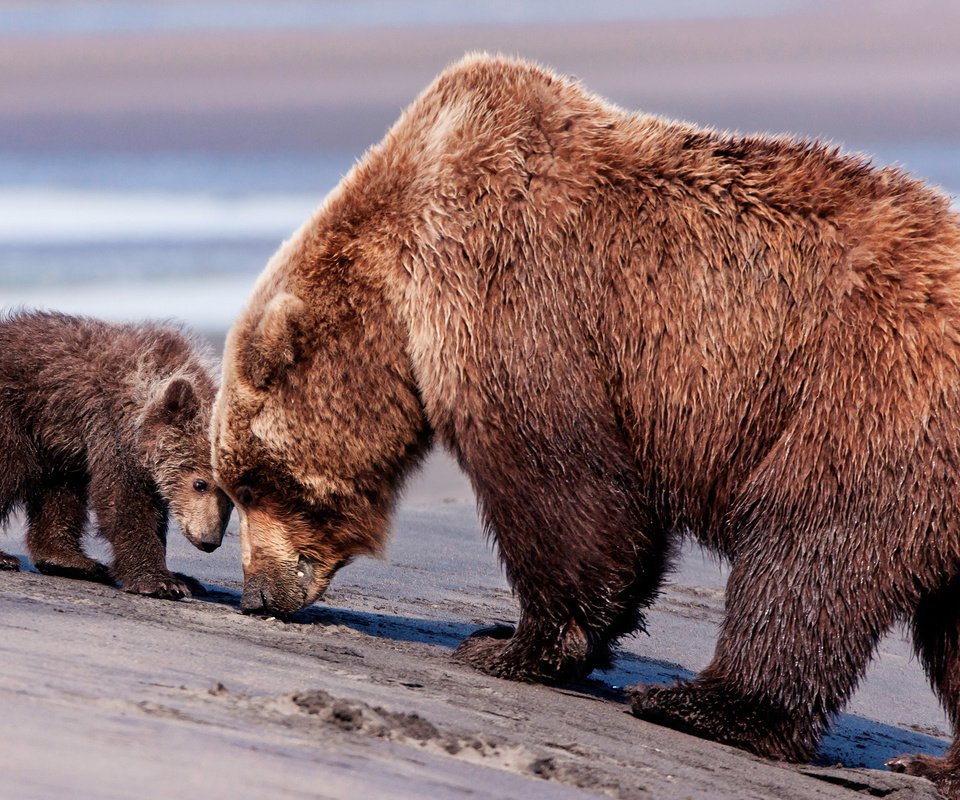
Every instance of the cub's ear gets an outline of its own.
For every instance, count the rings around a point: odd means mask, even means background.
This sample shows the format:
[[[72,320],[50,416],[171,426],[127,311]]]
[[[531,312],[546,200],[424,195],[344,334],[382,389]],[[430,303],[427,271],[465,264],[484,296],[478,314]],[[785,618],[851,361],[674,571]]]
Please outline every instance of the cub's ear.
[[[268,304],[258,325],[254,331],[248,357],[247,369],[250,380],[256,388],[265,388],[275,381],[296,362],[302,351],[307,308],[301,299],[291,293],[283,293],[272,299]]]
[[[186,423],[195,417],[199,411],[199,401],[194,388],[190,381],[183,378],[174,378],[167,383],[160,394],[152,403],[148,413],[148,418],[162,424],[173,425]]]

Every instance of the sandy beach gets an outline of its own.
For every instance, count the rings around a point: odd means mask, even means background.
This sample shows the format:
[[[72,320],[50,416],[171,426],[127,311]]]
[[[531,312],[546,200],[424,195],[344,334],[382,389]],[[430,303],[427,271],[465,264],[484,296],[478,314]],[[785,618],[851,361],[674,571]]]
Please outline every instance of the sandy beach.
[[[375,13],[322,17],[323,4],[279,3],[280,21],[242,25],[245,3],[168,3],[165,29],[141,5],[93,3],[103,18],[65,20],[53,1],[28,6],[0,0],[0,307],[44,306],[116,319],[175,318],[207,334],[217,349],[268,255],[444,65],[474,48],[522,55],[571,74],[620,105],[723,128],[819,136],[904,166],[951,191],[960,190],[960,8],[952,3],[752,2],[654,4],[629,16],[602,2],[590,14],[570,3],[504,20],[483,15],[432,19],[430,0],[414,3],[408,16],[381,23]],[[943,753],[951,732],[900,627],[884,639],[862,686],[827,736],[815,765],[782,765],[642,722],[627,714],[624,687],[691,676],[709,661],[723,609],[725,566],[688,544],[649,618],[649,635],[628,638],[613,669],[564,688],[516,684],[480,675],[451,660],[452,648],[475,628],[516,619],[518,608],[477,519],[471,489],[449,456],[438,451],[406,490],[384,559],[362,559],[339,573],[325,599],[285,623],[240,614],[242,576],[235,520],[221,549],[205,556],[171,530],[168,564],[203,581],[208,593],[176,604],[131,596],[109,587],[36,575],[28,566],[19,516],[0,533],[0,550],[21,555],[25,572],[0,574],[0,800],[204,797],[209,798],[754,798],[937,797],[930,783],[886,772],[882,762],[903,752]],[[305,11],[304,25],[287,24],[282,15]],[[105,544],[90,539],[90,552],[108,560]]]

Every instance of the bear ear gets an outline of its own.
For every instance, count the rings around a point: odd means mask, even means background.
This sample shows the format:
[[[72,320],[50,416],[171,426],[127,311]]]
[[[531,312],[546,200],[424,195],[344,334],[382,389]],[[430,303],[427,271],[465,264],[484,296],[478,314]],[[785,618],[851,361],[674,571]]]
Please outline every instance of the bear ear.
[[[248,374],[253,385],[258,388],[265,388],[271,384],[296,362],[302,351],[304,330],[306,318],[306,305],[301,299],[291,293],[283,293],[272,299],[266,307],[260,321],[253,334],[248,363]]]
[[[162,424],[172,425],[186,423],[195,417],[199,410],[199,401],[193,386],[189,381],[183,378],[174,378],[168,382],[159,398],[155,401],[151,410],[151,416]]]

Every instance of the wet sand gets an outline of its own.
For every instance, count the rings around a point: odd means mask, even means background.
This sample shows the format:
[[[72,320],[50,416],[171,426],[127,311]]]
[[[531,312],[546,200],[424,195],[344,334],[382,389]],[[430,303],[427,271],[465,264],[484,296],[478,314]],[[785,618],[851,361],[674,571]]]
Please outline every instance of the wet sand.
[[[800,798],[847,797],[858,791],[896,798],[935,797],[931,784],[883,771],[883,760],[905,751],[943,752],[947,727],[901,633],[887,638],[862,690],[827,738],[817,766],[780,765],[639,721],[626,712],[624,686],[687,677],[708,660],[722,611],[723,570],[689,546],[649,617],[650,635],[628,639],[613,670],[564,688],[522,685],[483,676],[451,660],[452,647],[478,626],[516,621],[517,607],[480,530],[468,487],[450,460],[437,455],[410,487],[384,560],[363,559],[341,571],[324,601],[299,613],[290,623],[243,616],[238,609],[241,584],[238,538],[232,528],[220,550],[205,556],[171,532],[169,565],[203,580],[210,595],[177,603],[130,596],[110,587],[37,575],[0,573],[0,762],[4,766],[3,798],[165,798],[189,793],[211,798],[284,797],[437,797]],[[12,525],[0,549],[23,554],[20,525]],[[106,559],[105,545],[91,541],[92,551]]]

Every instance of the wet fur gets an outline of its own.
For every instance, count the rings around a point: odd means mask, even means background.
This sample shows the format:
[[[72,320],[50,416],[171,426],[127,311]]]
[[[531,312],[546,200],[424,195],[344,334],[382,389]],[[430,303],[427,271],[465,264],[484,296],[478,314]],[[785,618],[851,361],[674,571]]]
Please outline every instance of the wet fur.
[[[24,506],[28,520],[27,546],[34,564],[43,572],[104,581],[118,580],[127,591],[173,597],[189,594],[186,582],[165,569],[165,548],[168,514],[172,504],[184,528],[193,525],[192,537],[219,541],[230,510],[229,500],[214,486],[209,453],[209,418],[216,387],[202,349],[179,329],[157,325],[112,325],[96,320],[51,313],[21,312],[0,319],[0,523],[16,505]],[[110,571],[84,554],[80,543],[90,508],[96,513],[99,531],[112,545],[114,560]],[[192,487],[192,476],[206,476],[211,494],[201,498]]]
[[[955,724],[960,713],[957,577],[960,572],[960,224],[944,195],[902,173],[814,142],[724,133],[618,109],[568,80],[526,63],[474,56],[448,69],[421,95],[268,265],[229,340],[214,448],[225,487],[249,483],[300,512],[375,508],[385,521],[398,481],[434,436],[453,452],[470,478],[522,611],[515,635],[470,638],[458,655],[484,671],[510,678],[552,680],[579,675],[607,662],[616,639],[642,626],[642,609],[654,599],[678,535],[689,535],[732,560],[726,614],[713,662],[691,683],[637,693],[638,715],[775,758],[808,759],[830,717],[843,706],[863,674],[880,636],[900,617],[914,620],[917,651]],[[300,532],[290,549],[331,548],[319,523],[312,538]]]

